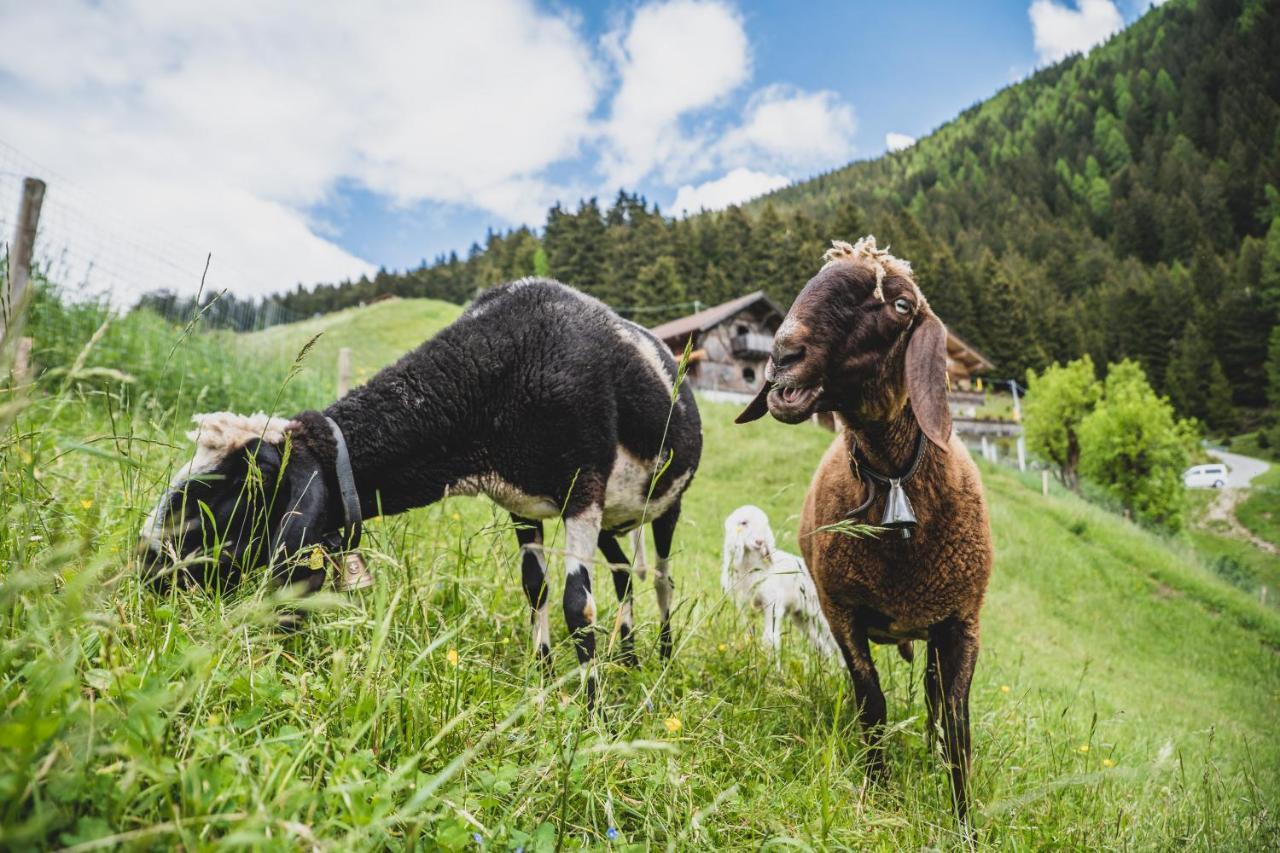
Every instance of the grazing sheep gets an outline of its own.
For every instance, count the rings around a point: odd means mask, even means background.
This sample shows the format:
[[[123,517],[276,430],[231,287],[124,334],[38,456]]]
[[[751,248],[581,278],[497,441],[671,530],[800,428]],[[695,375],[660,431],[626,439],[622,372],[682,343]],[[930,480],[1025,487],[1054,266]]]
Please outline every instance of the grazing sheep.
[[[804,504],[800,540],[824,610],[851,675],[870,752],[872,776],[884,775],[884,759],[878,744],[886,718],[885,702],[868,644],[928,640],[925,688],[930,742],[939,723],[957,811],[963,818],[967,807],[966,784],[971,761],[968,697],[979,645],[979,618],[993,559],[990,528],[978,471],[962,443],[952,433],[946,394],[946,332],[913,279],[909,265],[876,248],[870,236],[853,246],[835,242],[821,271],[806,284],[777,333],[763,389],[738,419],[743,423],[769,413],[784,423],[800,423],[816,411],[834,410],[845,424],[817,468]],[[878,536],[857,538],[827,527],[850,519],[890,528]]]
[[[775,538],[765,513],[756,506],[748,505],[737,508],[726,520],[721,581],[722,588],[743,606],[750,606],[763,612],[765,621],[762,641],[775,652],[779,650],[782,621],[789,616],[806,634],[814,646],[825,655],[832,656],[838,652],[829,627],[821,611],[814,585],[801,558],[777,548]]]
[[[342,549],[364,517],[402,512],[453,495],[485,494],[511,513],[521,547],[523,585],[532,610],[534,649],[546,661],[550,654],[543,519],[564,518],[565,617],[583,667],[595,657],[595,607],[589,566],[598,547],[610,563],[620,604],[619,630],[624,658],[633,663],[631,572],[615,536],[651,522],[656,546],[655,583],[660,613],[661,655],[671,655],[670,611],[673,588],[669,558],[682,496],[693,478],[702,451],[699,412],[688,384],[673,395],[678,366],[661,341],[592,298],[552,280],[527,279],[488,290],[454,323],[327,409],[285,419],[217,413],[197,417],[196,456],[179,474],[142,531],[148,577],[160,587],[176,576],[183,583],[233,582],[242,571],[271,562],[282,580],[319,588],[325,573],[290,557],[317,544]],[[218,550],[201,561],[179,560],[205,553],[216,532],[224,538]]]

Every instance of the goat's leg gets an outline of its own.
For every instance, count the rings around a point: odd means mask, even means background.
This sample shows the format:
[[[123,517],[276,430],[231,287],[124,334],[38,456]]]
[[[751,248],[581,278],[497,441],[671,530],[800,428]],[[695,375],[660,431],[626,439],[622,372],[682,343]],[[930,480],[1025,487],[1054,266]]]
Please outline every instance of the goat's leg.
[[[674,531],[680,512],[680,504],[678,500],[666,513],[652,522],[655,548],[657,556],[654,581],[660,619],[659,647],[661,656],[665,659],[670,659],[672,652],[672,637],[670,623],[670,613],[674,587],[669,561]]]
[[[596,647],[595,624],[596,610],[593,593],[590,567],[599,540],[602,511],[598,505],[591,505],[574,516],[565,518],[566,544],[566,579],[563,600],[565,620],[574,641],[579,663],[583,670],[586,682],[588,706],[594,707],[596,687],[592,666]]]
[[[763,607],[764,617],[764,625],[762,641],[777,657],[780,650],[780,642],[781,624],[785,614],[782,606],[774,601]],[[780,656],[777,664],[781,666]]]
[[[549,671],[551,664],[549,614],[545,554],[543,548],[543,527],[541,521],[513,515],[512,519],[516,526],[516,535],[521,547],[522,575],[522,584],[531,609],[532,638],[534,651]]]
[[[633,600],[631,567],[621,546],[613,536],[602,531],[599,537],[599,548],[610,565],[615,589],[619,604],[617,626],[621,659],[627,666],[636,666],[638,662],[635,652],[633,629]]]
[[[944,753],[951,774],[953,801],[957,814],[963,821],[967,812],[968,779],[971,763],[971,744],[968,705],[969,691],[979,648],[979,632],[977,622],[955,618],[950,618],[932,627],[929,633],[929,656],[937,659],[941,686],[941,707]]]
[[[927,659],[924,677],[924,695],[927,713],[926,726],[926,742],[928,751],[932,754],[940,723],[939,716],[942,705],[942,687],[939,658],[935,646],[930,642],[927,651]]]
[[[865,630],[854,621],[844,624],[832,623],[833,632],[851,678],[854,690],[854,696],[864,737],[868,747],[868,776],[874,781],[883,781],[887,776],[882,741],[886,718],[886,702],[871,655],[869,643]]]

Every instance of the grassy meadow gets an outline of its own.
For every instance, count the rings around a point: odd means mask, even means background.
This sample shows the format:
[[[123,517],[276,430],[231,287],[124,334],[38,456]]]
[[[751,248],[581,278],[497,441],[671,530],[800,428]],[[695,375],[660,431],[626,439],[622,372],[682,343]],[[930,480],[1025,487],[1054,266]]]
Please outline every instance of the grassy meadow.
[[[101,329],[102,313],[42,301],[32,324],[46,372],[25,394],[5,389],[0,405],[0,848],[446,849],[668,848],[672,849],[1167,848],[1261,849],[1280,845],[1280,745],[1275,738],[1280,685],[1280,614],[1220,577],[1190,539],[1162,539],[1069,494],[1040,495],[1038,479],[984,466],[997,554],[972,697],[975,755],[973,831],[957,829],[939,759],[924,748],[921,673],[886,646],[875,652],[890,705],[889,785],[869,787],[847,679],[839,664],[812,655],[799,635],[788,635],[778,664],[760,650],[757,621],[728,604],[718,586],[723,517],[751,501],[768,511],[783,547],[794,551],[798,512],[810,475],[831,435],[811,426],[732,425],[733,407],[702,401],[707,447],[676,538],[676,652],[669,664],[657,658],[652,578],[637,587],[639,669],[601,663],[603,712],[587,714],[558,604],[552,604],[557,679],[546,679],[533,661],[514,538],[506,515],[482,499],[456,499],[366,526],[366,555],[378,584],[355,596],[324,594],[305,603],[312,616],[296,635],[273,629],[281,596],[258,583],[225,598],[189,592],[157,598],[140,587],[130,562],[138,525],[189,448],[182,436],[192,412],[221,408],[288,412],[329,402],[336,348],[353,346],[357,381],[451,319],[458,309],[420,299],[389,302],[247,336],[196,333],[136,314]],[[606,575],[596,570],[600,624],[607,633],[616,612]],[[324,333],[299,371],[291,368],[295,353],[317,332]],[[550,578],[557,603],[564,570],[554,567]]]

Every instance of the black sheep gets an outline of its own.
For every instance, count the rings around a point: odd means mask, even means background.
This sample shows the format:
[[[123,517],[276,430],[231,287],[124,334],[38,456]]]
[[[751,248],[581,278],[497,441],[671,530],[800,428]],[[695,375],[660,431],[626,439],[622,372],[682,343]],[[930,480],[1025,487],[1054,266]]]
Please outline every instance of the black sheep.
[[[290,419],[217,413],[197,417],[197,455],[179,474],[142,530],[147,577],[161,589],[175,577],[182,583],[234,582],[245,569],[271,563],[282,580],[319,588],[325,576],[294,556],[316,544],[331,543],[345,522],[337,468],[338,441],[328,417],[345,440],[362,515],[395,514],[453,495],[485,494],[511,513],[521,545],[523,585],[532,609],[535,650],[549,661],[550,649],[542,520],[562,515],[566,533],[565,617],[583,666],[593,659],[595,610],[589,566],[597,546],[610,563],[621,606],[620,637],[624,658],[634,663],[630,573],[616,535],[651,522],[657,554],[655,582],[661,618],[660,648],[669,657],[672,582],[668,562],[682,495],[695,473],[701,454],[701,419],[688,384],[671,400],[678,364],[658,339],[590,297],[550,279],[525,279],[488,290],[454,323],[321,413],[306,411]]]

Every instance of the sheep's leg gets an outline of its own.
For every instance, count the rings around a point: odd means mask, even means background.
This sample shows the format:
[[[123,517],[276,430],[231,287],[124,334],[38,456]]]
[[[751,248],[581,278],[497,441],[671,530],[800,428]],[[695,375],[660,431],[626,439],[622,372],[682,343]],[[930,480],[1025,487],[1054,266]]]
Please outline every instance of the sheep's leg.
[[[516,526],[516,535],[521,547],[522,561],[522,584],[531,609],[532,634],[534,651],[548,669],[551,665],[549,613],[545,554],[543,548],[543,527],[541,521],[520,517],[513,514],[512,518]]]
[[[975,622],[952,618],[931,627],[929,634],[929,657],[937,660],[941,687],[940,691],[944,752],[951,774],[953,801],[958,816],[963,820],[967,812],[968,779],[971,763],[971,745],[968,704],[970,686],[979,648],[978,627]]]
[[[599,539],[602,514],[599,505],[592,505],[573,517],[565,517],[566,545],[566,578],[563,602],[565,620],[574,641],[579,663],[583,669],[586,682],[588,706],[594,706],[596,686],[591,666],[595,656],[596,640],[594,629],[596,613],[590,568]]]
[[[680,504],[678,500],[665,514],[652,522],[655,548],[657,556],[654,581],[660,619],[659,647],[661,656],[665,659],[670,659],[672,652],[672,637],[670,625],[671,602],[674,590],[674,584],[671,574],[669,561],[674,531],[680,512]]]
[[[871,655],[869,643],[865,630],[855,622],[851,624],[832,624],[833,632],[853,682],[854,695],[865,740],[868,746],[868,776],[875,781],[882,781],[888,776],[881,742],[886,721],[886,702]]]
[[[621,659],[625,665],[636,666],[638,662],[635,652],[633,629],[633,598],[631,572],[631,567],[621,546],[613,536],[601,531],[598,544],[600,550],[610,565],[614,584],[619,603],[617,626]]]

